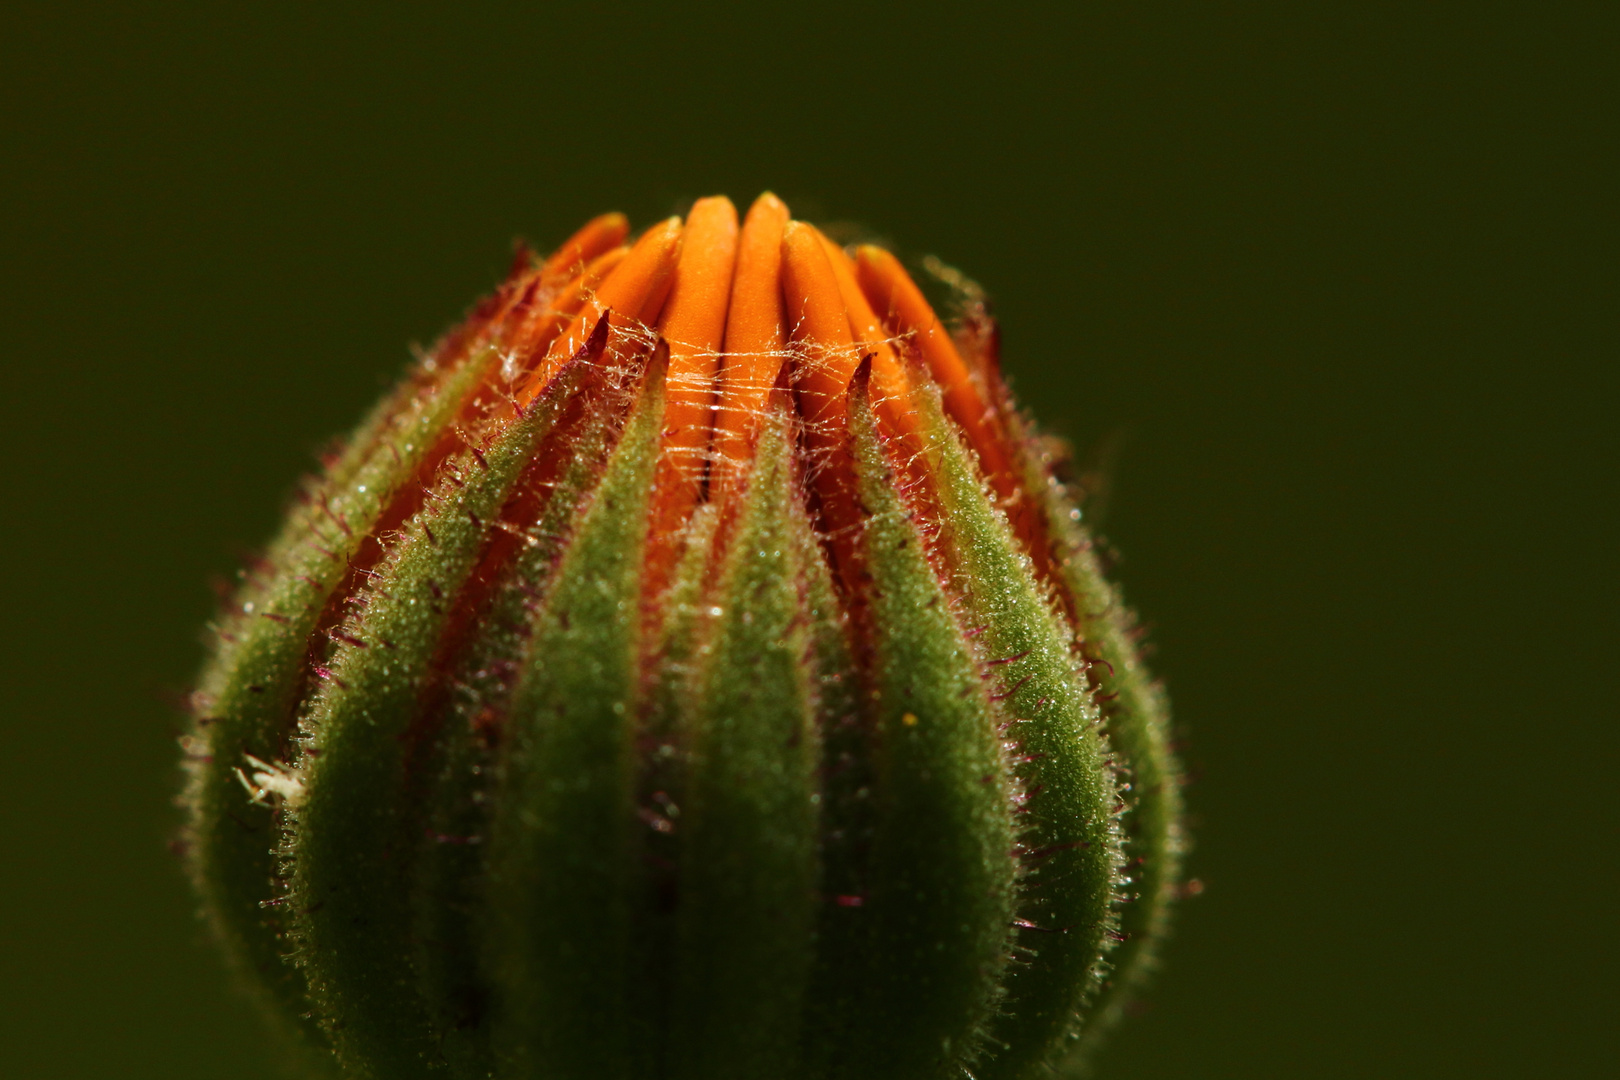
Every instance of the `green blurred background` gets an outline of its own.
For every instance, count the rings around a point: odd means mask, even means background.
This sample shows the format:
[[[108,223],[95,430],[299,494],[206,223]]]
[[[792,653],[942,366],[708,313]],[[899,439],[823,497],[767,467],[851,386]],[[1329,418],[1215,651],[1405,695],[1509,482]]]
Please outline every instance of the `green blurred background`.
[[[266,1078],[275,1074],[257,1021],[208,948],[167,841],[175,825],[177,699],[196,670],[215,577],[270,534],[292,482],[426,343],[499,278],[516,235],[548,248],[591,214],[618,207],[642,225],[704,193],[778,190],[803,217],[859,222],[913,256],[932,252],[978,277],[996,301],[1015,387],[1051,428],[1087,447],[1118,445],[1107,522],[1130,596],[1151,622],[1191,763],[1201,897],[1186,906],[1158,988],[1102,1060],[1112,1077],[1579,1077],[1617,1074],[1616,547],[1616,254],[1617,22],[1606,5],[1230,4],[984,5],[952,10],[861,5],[361,9],[294,5],[10,6],[0,18],[0,242],[5,381],[0,796],[0,1074],[22,1078]]]

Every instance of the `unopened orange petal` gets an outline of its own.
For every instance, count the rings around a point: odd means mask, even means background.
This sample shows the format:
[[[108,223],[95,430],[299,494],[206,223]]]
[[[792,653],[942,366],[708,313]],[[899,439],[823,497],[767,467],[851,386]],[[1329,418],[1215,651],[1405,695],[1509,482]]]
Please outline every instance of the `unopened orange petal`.
[[[1017,489],[996,423],[994,411],[986,402],[950,336],[917,285],[892,253],[872,245],[862,245],[856,252],[856,271],[859,283],[874,308],[884,316],[892,333],[905,336],[919,353],[935,381],[941,386],[947,411],[962,426],[995,488],[1004,497]]]
[[[847,410],[846,391],[861,355],[852,331],[836,277],[818,231],[803,222],[791,221],[785,226],[782,244],[784,298],[791,336],[802,348],[795,381],[803,413],[812,432],[827,425],[836,427],[841,437]]]
[[[724,340],[711,457],[710,487],[721,498],[740,477],[740,464],[748,460],[766,402],[784,358],[786,343],[781,271],[783,230],[789,219],[789,208],[771,192],[761,194],[750,208],[741,230]]]
[[[909,380],[899,359],[889,340],[890,334],[879,319],[857,282],[855,265],[845,252],[817,230],[840,292],[854,336],[873,358],[872,385],[874,406],[880,418],[889,428],[891,434],[898,433],[914,439],[919,427],[918,418],[909,401]]]
[[[854,530],[860,521],[851,456],[846,451],[848,410],[847,389],[863,354],[854,337],[833,269],[817,230],[803,223],[791,220],[784,229],[782,245],[783,292],[791,336],[798,348],[794,382],[823,520],[831,536],[835,560],[848,586],[855,585]]]
[[[738,241],[737,213],[731,201],[723,196],[699,200],[689,213],[672,287],[660,322],[660,331],[669,345],[670,355],[666,386],[664,455],[675,460],[691,500],[695,500],[700,491],[709,436],[719,351],[724,333]]]
[[[629,234],[629,221],[623,213],[611,212],[600,216],[587,223],[548,257],[542,267],[541,278],[547,284],[562,284],[576,276],[595,258],[621,244]]]
[[[524,409],[535,400],[554,374],[582,347],[599,319],[611,313],[616,328],[627,328],[640,320],[655,318],[671,281],[681,244],[682,226],[680,218],[674,217],[649,229],[588,300],[579,318],[551,344],[545,357],[518,395],[518,405]]]
[[[857,283],[856,265],[842,249],[818,230],[817,234],[827,255],[845,305],[853,334],[874,354],[885,355],[894,361],[895,355],[889,343],[890,333],[880,320]]]
[[[729,198],[717,197],[699,200],[688,214],[679,257],[658,329],[669,349],[661,452],[654,477],[645,563],[647,578],[646,597],[657,598],[670,576],[680,548],[680,532],[702,494],[720,347],[723,337],[738,240],[737,214]]]
[[[580,274],[560,290],[546,311],[534,317],[514,338],[513,352],[520,357],[528,357],[548,349],[559,333],[576,318],[588,299],[631,250],[625,245],[595,256]]]

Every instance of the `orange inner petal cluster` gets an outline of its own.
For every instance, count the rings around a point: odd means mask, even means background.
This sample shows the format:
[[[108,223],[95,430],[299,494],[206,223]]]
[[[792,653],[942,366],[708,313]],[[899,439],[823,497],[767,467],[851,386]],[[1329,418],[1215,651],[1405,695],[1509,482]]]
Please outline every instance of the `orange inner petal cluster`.
[[[913,500],[926,500],[929,480],[919,455],[920,421],[910,396],[915,380],[926,377],[940,388],[944,406],[976,453],[988,483],[1019,525],[1018,490],[1011,451],[981,362],[971,367],[913,279],[893,254],[870,244],[846,251],[811,224],[794,220],[782,200],[765,192],[742,219],[725,196],[699,199],[685,217],[661,221],[628,245],[629,225],[622,214],[606,214],[589,222],[541,263],[525,260],[465,332],[502,345],[508,357],[509,409],[522,413],[581,349],[602,319],[608,319],[615,355],[649,351],[660,338],[668,346],[664,439],[653,496],[647,570],[659,582],[667,579],[677,554],[674,538],[702,501],[725,504],[743,479],[774,386],[790,386],[802,427],[810,484],[835,561],[847,572],[849,546],[860,516],[847,440],[849,387],[859,365],[870,360],[872,396],[880,430],[896,452],[897,478]],[[467,410],[490,409],[493,387]]]

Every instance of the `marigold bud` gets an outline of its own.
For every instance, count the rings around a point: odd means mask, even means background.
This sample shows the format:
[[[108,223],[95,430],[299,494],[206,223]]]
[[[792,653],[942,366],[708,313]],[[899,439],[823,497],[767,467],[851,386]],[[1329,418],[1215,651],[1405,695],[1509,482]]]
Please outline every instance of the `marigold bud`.
[[[191,865],[208,914],[230,952],[286,1018],[345,1075],[390,1080],[421,1075],[610,1078],[1016,1078],[1062,1061],[1113,1020],[1160,936],[1177,877],[1179,788],[1160,695],[1139,662],[1130,617],[1102,575],[1076,506],[1055,474],[1062,453],[1013,409],[998,372],[993,325],[977,305],[953,338],[892,254],[875,247],[841,249],[767,193],[740,224],[728,199],[705,199],[629,244],[622,215],[598,217],[543,262],[524,255],[500,290],[426,357],[311,483],[223,620],[188,738]]]

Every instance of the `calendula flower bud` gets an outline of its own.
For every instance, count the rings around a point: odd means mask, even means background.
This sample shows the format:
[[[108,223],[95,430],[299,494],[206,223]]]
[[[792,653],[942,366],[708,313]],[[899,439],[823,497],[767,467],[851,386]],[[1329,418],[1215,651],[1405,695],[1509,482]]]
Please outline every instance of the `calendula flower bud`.
[[[223,618],[188,736],[190,861],[207,913],[232,956],[321,1057],[351,1077],[742,1078],[1017,1078],[1066,1061],[1111,1020],[1147,965],[1176,885],[1179,793],[1160,696],[1139,662],[1130,617],[1103,576],[1076,506],[1055,474],[1062,455],[1012,408],[997,368],[994,328],[973,297],[954,337],[892,254],[872,246],[841,249],[767,193],[740,222],[728,199],[708,198],[629,243],[623,216],[596,218],[543,262],[524,254],[498,292],[432,351],[311,482]]]

